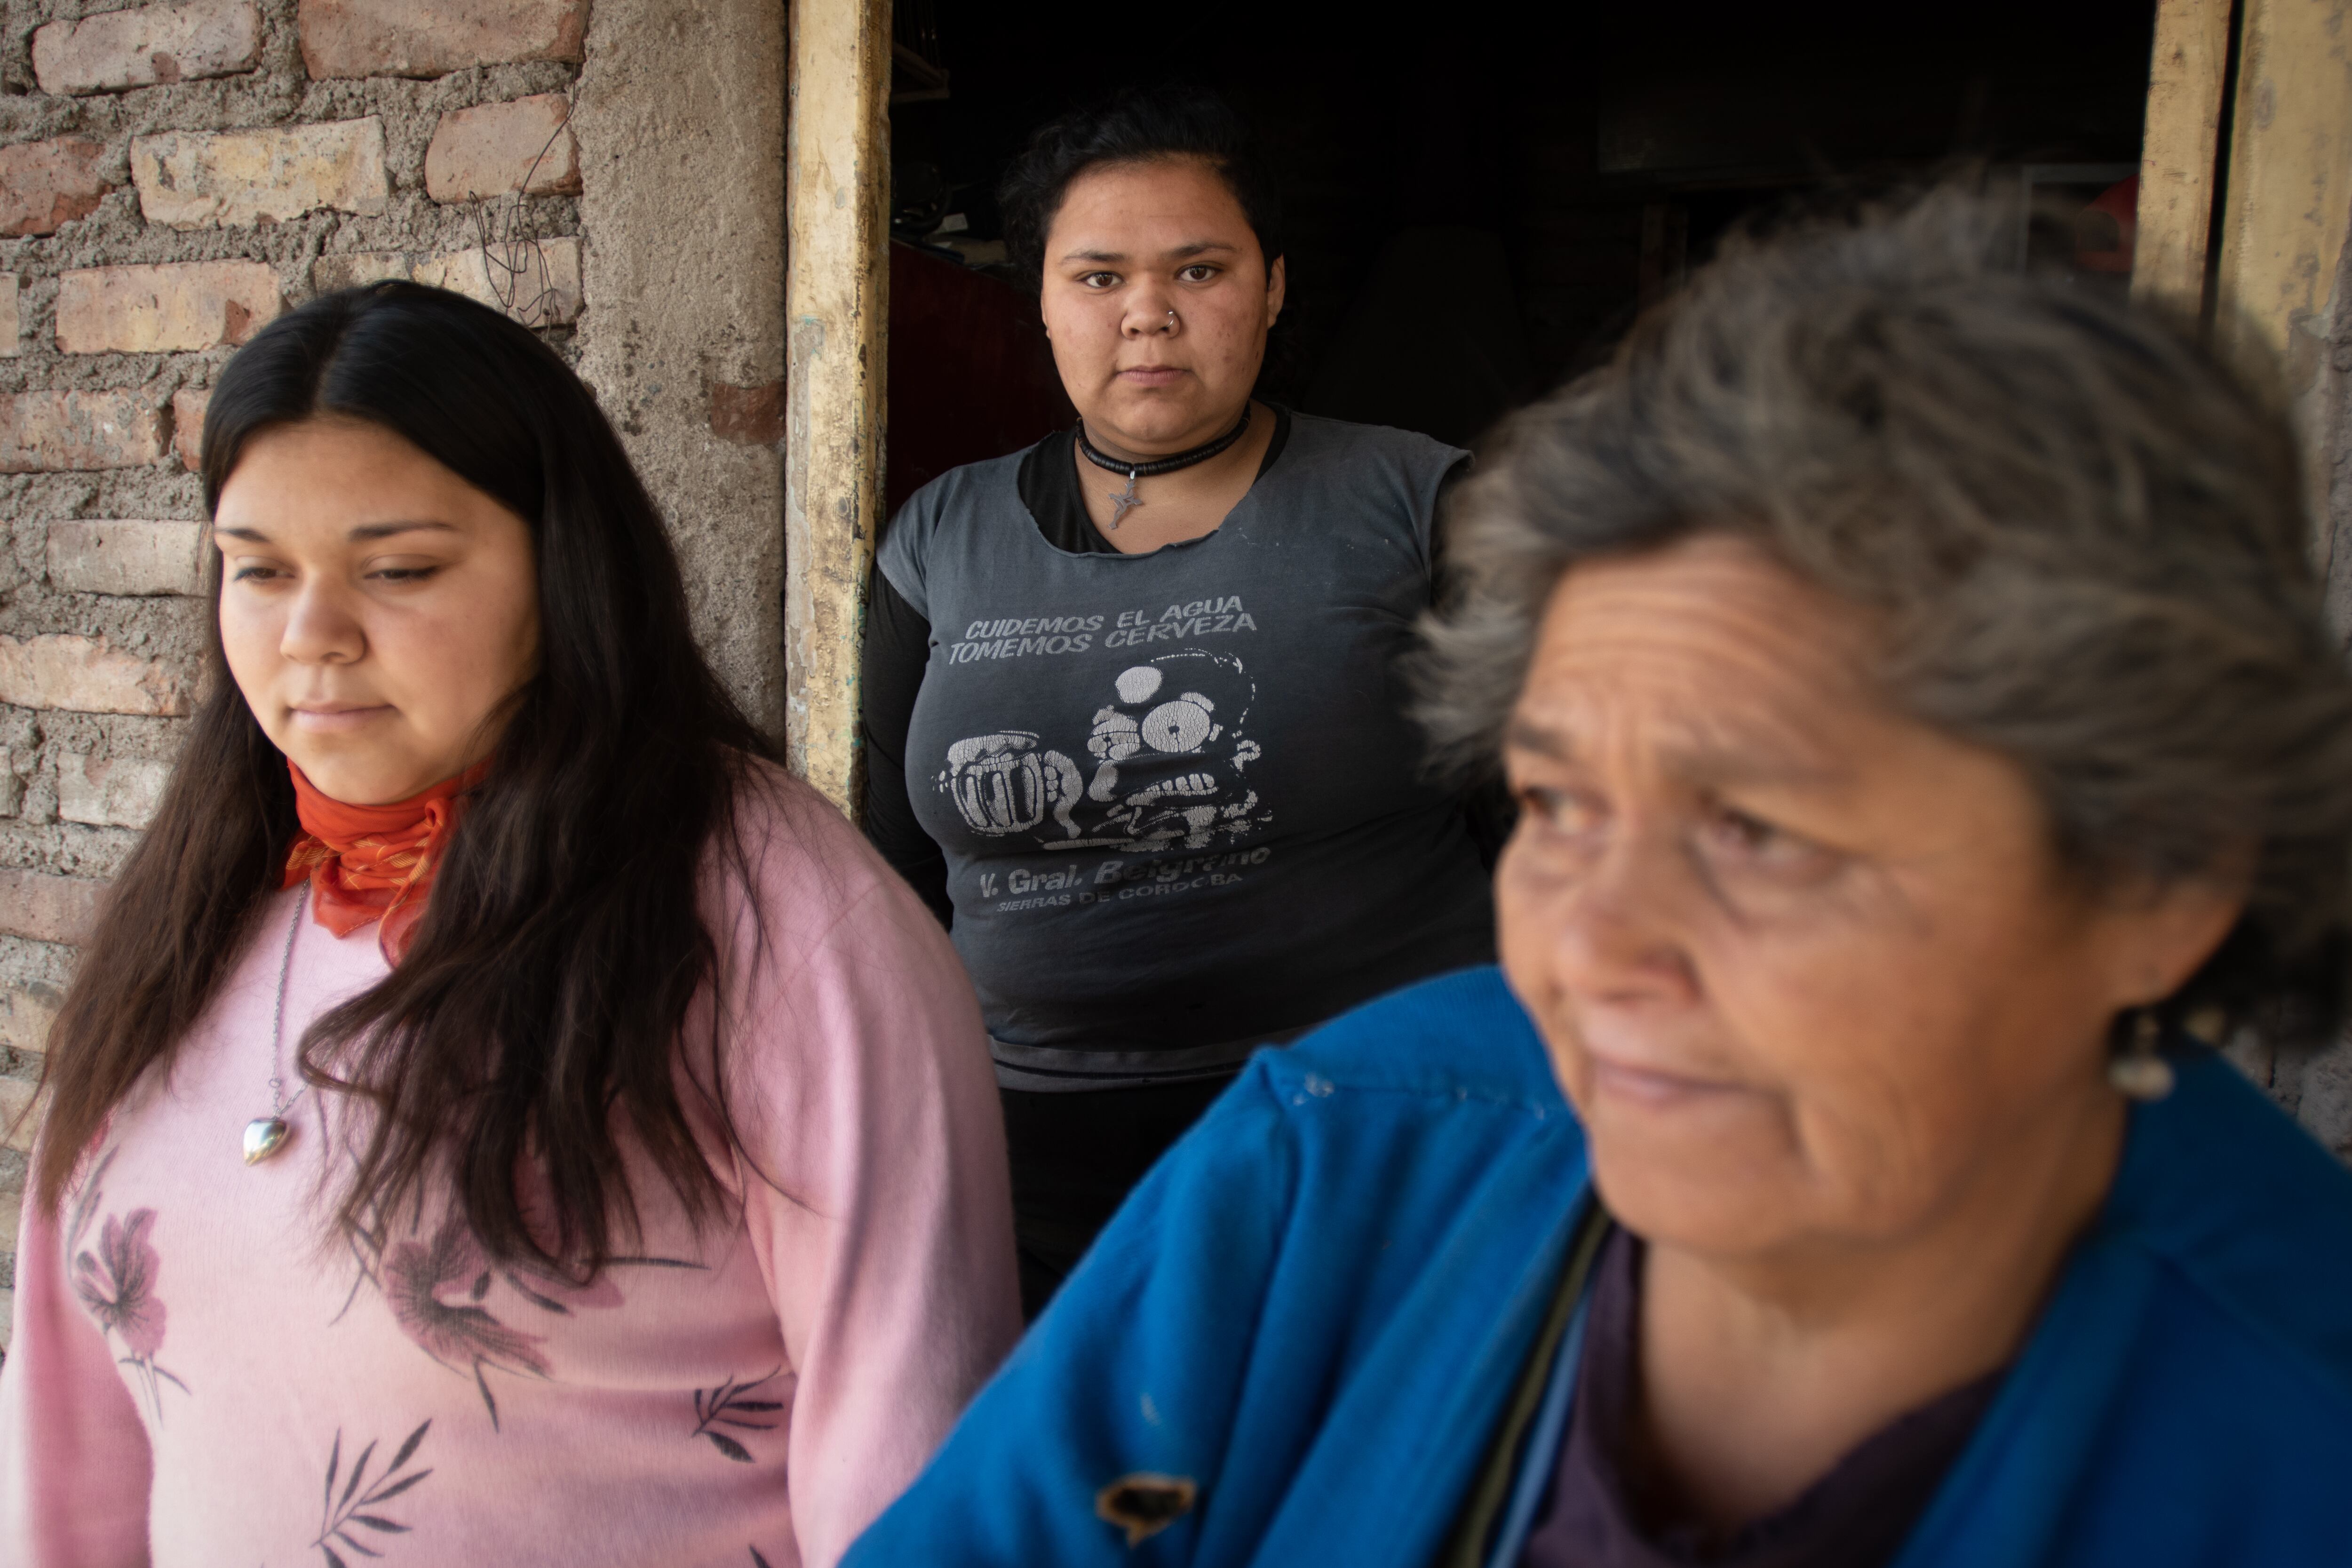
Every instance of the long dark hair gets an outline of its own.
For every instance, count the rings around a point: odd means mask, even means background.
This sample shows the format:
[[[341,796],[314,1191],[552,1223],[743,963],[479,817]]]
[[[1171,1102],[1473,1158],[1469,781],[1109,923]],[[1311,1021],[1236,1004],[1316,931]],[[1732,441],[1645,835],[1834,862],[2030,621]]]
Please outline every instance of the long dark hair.
[[[334,1218],[359,1230],[445,1176],[467,1224],[493,1255],[593,1273],[638,1219],[615,1138],[621,1118],[698,1221],[719,1197],[677,1089],[677,1044],[690,1002],[717,975],[718,952],[697,908],[702,871],[715,847],[742,865],[734,806],[770,748],[722,687],[693,643],[681,575],[657,511],[591,395],[552,351],[524,328],[460,295],[395,281],[324,296],[269,324],[229,363],[210,399],[202,441],[208,512],[257,432],[326,415],[364,421],[394,433],[529,522],[535,542],[542,667],[512,701],[487,776],[461,814],[408,955],[381,984],[320,1017],[299,1047],[304,1078],[370,1101],[376,1114]],[[261,904],[278,885],[298,824],[288,769],[231,680],[214,618],[205,696],[155,820],[119,876],[53,1029],[37,1200],[53,1209],[112,1110],[143,1075],[167,1064],[251,936]],[[516,1179],[526,1159],[545,1180],[527,1222]],[[715,1060],[708,1089],[725,1125],[724,1076]]]

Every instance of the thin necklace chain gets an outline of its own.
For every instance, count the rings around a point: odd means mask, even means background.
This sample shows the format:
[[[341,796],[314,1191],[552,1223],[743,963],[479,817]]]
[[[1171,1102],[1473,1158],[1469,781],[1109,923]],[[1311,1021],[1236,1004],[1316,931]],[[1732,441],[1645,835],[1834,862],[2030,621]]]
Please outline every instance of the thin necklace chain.
[[[1134,464],[1111,458],[1095,447],[1087,436],[1083,420],[1077,429],[1077,443],[1082,455],[1096,466],[1130,478],[1153,477],[1199,464],[1222,454],[1238,441],[1248,427],[1251,418],[1251,405],[1245,402],[1239,420],[1230,432],[1204,446],[1164,458]]]
[[[284,947],[273,1015],[272,1072],[268,1083],[272,1096],[272,1116],[282,1120],[286,1113],[310,1087],[306,1082],[290,1100],[285,1097],[280,1068],[282,1055],[283,1015],[296,940],[310,902],[310,889],[306,887],[298,900]]]

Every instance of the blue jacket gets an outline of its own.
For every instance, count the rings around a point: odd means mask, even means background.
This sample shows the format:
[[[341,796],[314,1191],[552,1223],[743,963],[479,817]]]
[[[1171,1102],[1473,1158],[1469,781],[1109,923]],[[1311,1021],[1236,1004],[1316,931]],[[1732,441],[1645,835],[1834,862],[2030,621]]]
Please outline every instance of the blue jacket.
[[[1431,1568],[1538,1331],[1589,1184],[1584,1143],[1530,1024],[1492,968],[1423,984],[1343,1017],[1289,1050],[1263,1053],[1139,1189],[924,1475],[849,1553],[850,1568],[1187,1564]],[[2136,1109],[2115,1188],[1979,1430],[1920,1521],[1899,1568],[2352,1564],[2352,1176],[2223,1062],[2188,1065],[2169,1099]],[[1192,1479],[1198,1504],[1137,1546],[1095,1512],[1098,1490],[1130,1471]]]

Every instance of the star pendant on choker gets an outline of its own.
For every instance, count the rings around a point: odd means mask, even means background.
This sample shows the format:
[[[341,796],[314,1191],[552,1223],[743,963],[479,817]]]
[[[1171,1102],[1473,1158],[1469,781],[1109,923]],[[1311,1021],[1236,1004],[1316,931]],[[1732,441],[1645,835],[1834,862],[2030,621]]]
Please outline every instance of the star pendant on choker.
[[[1245,402],[1237,424],[1223,436],[1202,447],[1167,458],[1141,463],[1121,462],[1100,452],[1087,438],[1083,420],[1076,431],[1079,453],[1089,462],[1112,473],[1124,473],[1128,482],[1124,492],[1106,492],[1115,510],[1109,527],[1116,531],[1128,512],[1144,504],[1137,490],[1139,478],[1170,473],[1207,461],[1232,447],[1246,431],[1251,418],[1250,405]]]

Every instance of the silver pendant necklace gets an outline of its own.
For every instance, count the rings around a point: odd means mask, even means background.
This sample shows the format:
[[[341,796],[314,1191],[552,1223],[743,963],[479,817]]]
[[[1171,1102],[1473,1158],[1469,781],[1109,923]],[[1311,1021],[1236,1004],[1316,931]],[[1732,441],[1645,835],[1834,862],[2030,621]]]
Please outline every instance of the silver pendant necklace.
[[[1118,529],[1127,512],[1142,503],[1137,490],[1139,470],[1131,467],[1128,471],[1126,490],[1109,494],[1109,500],[1115,509],[1109,526],[1115,531]]]
[[[284,1095],[280,1066],[282,1055],[283,1014],[296,939],[310,903],[309,889],[305,889],[296,906],[284,947],[273,1015],[272,1074],[268,1080],[273,1108],[270,1115],[251,1119],[243,1131],[243,1162],[249,1166],[269,1159],[286,1146],[292,1133],[286,1115],[310,1087],[306,1082],[290,1099]]]
[[[1161,459],[1141,462],[1127,462],[1110,458],[1095,447],[1087,436],[1083,419],[1076,429],[1076,446],[1081,455],[1096,467],[1116,473],[1125,473],[1127,483],[1125,492],[1104,492],[1115,510],[1109,527],[1118,531],[1127,512],[1144,504],[1137,490],[1139,477],[1152,477],[1186,468],[1217,457],[1234,446],[1248,429],[1251,415],[1250,405],[1245,402],[1238,423],[1223,436],[1202,447]]]

